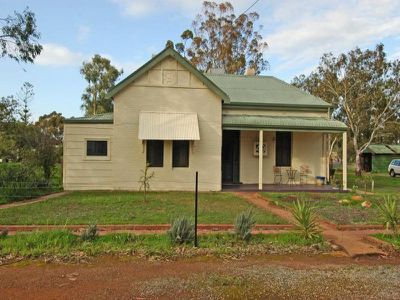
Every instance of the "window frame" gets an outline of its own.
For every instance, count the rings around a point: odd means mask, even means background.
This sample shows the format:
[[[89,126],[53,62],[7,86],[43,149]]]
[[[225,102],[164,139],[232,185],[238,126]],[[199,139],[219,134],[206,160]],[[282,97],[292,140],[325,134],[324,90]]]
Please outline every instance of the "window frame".
[[[190,141],[188,140],[173,140],[172,143],[172,168],[189,168],[190,164]],[[184,165],[175,165],[175,153],[174,155],[175,144],[179,144],[177,143],[185,143],[185,147],[187,144],[186,160],[186,164]]]
[[[147,163],[149,167],[154,168],[162,168],[164,167],[164,163],[165,145],[165,141],[163,140],[146,140],[146,149],[145,153],[146,157],[145,156],[146,161],[146,165]],[[161,164],[159,165],[154,165],[150,164],[149,159],[149,142],[157,142],[162,143],[161,158]]]
[[[292,166],[293,156],[293,132],[289,131],[277,131],[275,134],[275,166],[278,167],[288,168]],[[277,149],[278,145],[278,133],[286,133],[290,134],[290,150],[288,154],[289,154],[289,164],[287,165],[283,165],[280,161],[280,164],[278,164],[278,158],[277,153],[278,153]]]
[[[85,138],[84,141],[84,145],[83,149],[84,153],[84,160],[98,160],[102,161],[111,160],[111,141],[110,137],[97,137],[93,138]],[[87,155],[87,145],[89,141],[99,141],[106,142],[107,144],[107,155]]]

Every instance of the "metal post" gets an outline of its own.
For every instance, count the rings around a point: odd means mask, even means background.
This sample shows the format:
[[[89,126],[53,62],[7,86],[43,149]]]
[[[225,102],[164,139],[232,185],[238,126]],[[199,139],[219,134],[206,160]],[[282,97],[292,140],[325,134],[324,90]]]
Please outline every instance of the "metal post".
[[[195,185],[195,233],[194,246],[197,247],[198,247],[197,230],[197,224],[198,206],[198,173],[196,170]]]

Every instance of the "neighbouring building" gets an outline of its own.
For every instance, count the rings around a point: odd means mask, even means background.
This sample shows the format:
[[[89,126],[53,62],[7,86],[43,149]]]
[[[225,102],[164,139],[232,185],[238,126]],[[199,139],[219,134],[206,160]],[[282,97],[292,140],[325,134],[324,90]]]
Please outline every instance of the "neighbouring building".
[[[388,167],[390,162],[394,159],[400,159],[400,145],[371,144],[365,149],[361,155],[361,159],[362,169],[367,172],[387,172]]]
[[[316,176],[329,177],[328,143],[331,133],[343,133],[343,143],[346,150],[346,125],[329,118],[330,105],[319,98],[310,95],[272,76],[205,74],[200,72],[176,51],[168,47],[111,89],[108,95],[114,102],[114,113],[66,119],[64,131],[64,150],[63,181],[65,190],[109,189],[114,190],[138,190],[141,173],[147,162],[155,175],[150,184],[153,190],[192,190],[195,170],[199,172],[199,189],[205,191],[220,191],[225,184],[256,184],[260,190],[264,184],[274,183],[274,166],[284,170],[290,168],[298,170],[306,164],[310,175],[308,182],[313,184]],[[343,188],[347,189],[347,177],[346,152],[343,152]]]

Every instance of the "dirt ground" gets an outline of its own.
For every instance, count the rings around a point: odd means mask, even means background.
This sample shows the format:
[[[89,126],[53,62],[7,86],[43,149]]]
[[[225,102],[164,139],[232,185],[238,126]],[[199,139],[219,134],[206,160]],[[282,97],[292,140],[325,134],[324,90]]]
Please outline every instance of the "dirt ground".
[[[38,261],[26,261],[0,267],[0,299],[7,299],[293,299],[399,299],[400,291],[400,257],[388,258],[367,257],[356,260],[346,257],[329,255],[301,256],[297,255],[248,257],[240,260],[230,260],[202,257],[172,261],[152,261],[130,257],[120,258],[107,256],[94,259],[88,263],[68,264],[45,263]]]

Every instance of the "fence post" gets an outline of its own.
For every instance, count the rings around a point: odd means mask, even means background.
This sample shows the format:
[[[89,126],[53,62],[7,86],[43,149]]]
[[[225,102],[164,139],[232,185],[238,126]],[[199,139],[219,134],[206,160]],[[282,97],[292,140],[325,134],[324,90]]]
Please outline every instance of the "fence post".
[[[198,247],[197,229],[197,224],[198,206],[198,173],[196,170],[195,183],[195,230],[194,228],[195,232],[194,246],[197,247]]]

